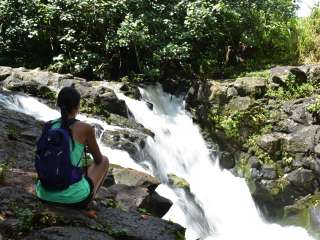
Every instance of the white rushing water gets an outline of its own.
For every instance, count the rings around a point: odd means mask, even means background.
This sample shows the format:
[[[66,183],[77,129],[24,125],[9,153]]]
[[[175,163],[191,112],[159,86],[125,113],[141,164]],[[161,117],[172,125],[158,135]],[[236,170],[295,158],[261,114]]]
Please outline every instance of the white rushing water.
[[[282,227],[278,225],[266,223],[260,215],[252,199],[245,181],[234,176],[229,172],[220,170],[218,164],[209,157],[209,152],[197,126],[193,122],[184,109],[182,100],[164,93],[159,86],[142,90],[143,97],[153,104],[154,109],[150,110],[145,102],[133,100],[119,93],[119,97],[125,100],[136,120],[155,133],[155,139],[148,138],[145,151],[152,157],[149,163],[151,174],[159,178],[163,184],[158,187],[157,191],[162,195],[172,200],[174,204],[164,218],[181,224],[187,228],[186,236],[188,240],[202,239],[229,240],[313,240],[304,229],[296,227]],[[9,97],[0,94],[0,103],[11,109],[28,114],[45,121],[59,117],[59,113],[33,98],[20,95]],[[135,163],[126,152],[111,149],[100,143],[101,149],[109,158],[111,162],[125,167],[129,167],[143,171],[147,171]],[[191,192],[180,189],[171,189],[166,183],[168,182],[167,175],[172,173],[189,181]],[[98,125],[104,130],[112,130],[118,127],[110,126],[100,120],[80,115],[79,119]]]

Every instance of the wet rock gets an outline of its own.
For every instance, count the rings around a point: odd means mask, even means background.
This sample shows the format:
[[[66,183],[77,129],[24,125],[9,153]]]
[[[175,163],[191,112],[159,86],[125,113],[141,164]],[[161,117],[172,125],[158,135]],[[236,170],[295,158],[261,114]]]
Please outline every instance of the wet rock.
[[[219,160],[220,166],[224,169],[230,169],[234,168],[235,164],[235,160],[232,154],[228,152],[221,152]]]
[[[319,229],[320,225],[319,217],[320,215],[320,204],[319,206],[320,197],[317,193],[316,195],[309,195],[299,200],[294,204],[289,206],[284,207],[284,213],[283,218],[287,225],[293,225],[303,227],[307,229],[313,233],[314,234],[319,235],[320,233]]]
[[[159,217],[161,218],[162,217],[168,212],[173,204],[170,200],[161,196],[155,192],[154,192],[150,194],[143,200],[143,201],[140,206],[140,208],[146,209],[152,216]]]
[[[129,97],[137,100],[141,100],[142,97],[140,92],[136,84],[135,85],[133,84],[127,83],[123,83],[123,84],[120,88],[120,89],[125,95]]]
[[[97,96],[96,97],[96,104],[102,105],[101,106],[102,108],[109,112],[117,114],[121,116],[126,117],[128,116],[128,111],[125,101],[118,99],[116,95],[112,89],[110,89],[102,87],[98,91],[99,95]]]
[[[152,139],[155,135],[153,132],[145,128],[144,127],[143,125],[138,123],[132,118],[127,118],[114,114],[111,113],[107,120],[108,124],[121,127],[122,128],[133,129],[141,132],[152,137]]]
[[[37,230],[27,236],[27,237],[23,238],[23,240],[67,240],[65,239],[74,240],[86,240],[90,239],[101,240],[111,240],[115,239],[113,238],[106,233],[99,231],[89,230],[91,229],[80,227],[48,227],[50,228],[46,228],[39,230]]]
[[[145,102],[149,109],[152,110],[153,110],[153,104],[149,102]]]
[[[145,146],[148,135],[135,130],[129,129],[118,129],[120,130],[111,131],[107,131],[103,134],[101,139],[103,143],[112,148],[118,149],[122,150],[127,151],[134,160],[139,161],[143,160],[144,155],[143,150]]]
[[[173,174],[168,174],[168,177],[169,183],[172,187],[186,189],[190,189],[190,186],[188,182],[184,179]]]

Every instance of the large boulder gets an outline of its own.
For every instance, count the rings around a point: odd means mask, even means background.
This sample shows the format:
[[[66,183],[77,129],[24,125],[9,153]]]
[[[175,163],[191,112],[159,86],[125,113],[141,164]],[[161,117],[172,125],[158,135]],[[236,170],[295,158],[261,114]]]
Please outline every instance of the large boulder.
[[[35,197],[34,192],[34,182],[29,180],[18,184],[10,184],[6,186],[0,185],[0,212],[4,219],[0,225],[0,234],[4,235],[6,239],[16,239],[17,234],[27,235],[27,239],[37,239],[39,233],[42,236],[51,227],[60,226],[58,233],[76,240],[79,235],[74,231],[74,227],[81,226],[81,231],[86,236],[87,233],[95,233],[89,230],[96,230],[116,239],[126,239],[157,240],[161,239],[166,240],[175,240],[177,234],[184,235],[184,230],[181,226],[150,216],[144,216],[145,213],[131,212],[124,211],[119,204],[111,205],[103,195],[107,189],[103,189],[96,200],[97,202],[93,209],[97,212],[96,216],[87,216],[86,212],[75,209],[43,204]],[[138,200],[131,196],[138,196],[137,191],[138,187],[131,187],[125,186],[124,188],[132,188],[132,191],[125,197],[125,192],[120,189],[116,192],[122,196],[116,196],[124,202],[131,203]],[[55,232],[50,230],[50,236],[56,237]],[[146,194],[146,190],[139,189]],[[33,191],[28,191],[32,187]],[[139,203],[143,203],[140,198]],[[34,228],[35,231],[31,232]]]
[[[141,187],[146,188],[150,191],[154,191],[156,188],[160,183],[157,179],[147,174],[133,169],[121,168],[115,168],[112,170],[112,174],[116,184],[123,184],[129,186]]]
[[[287,86],[290,74],[294,76],[295,79],[294,80],[296,84],[300,85],[306,82],[307,82],[308,78],[307,73],[307,69],[299,67],[285,66],[281,67],[277,67],[273,68],[270,70],[271,76],[273,82],[280,85],[281,86]]]
[[[266,93],[267,89],[267,81],[265,78],[257,77],[245,77],[241,78],[238,78],[233,84],[240,96],[253,96],[257,98],[261,97]]]
[[[236,97],[230,100],[230,101],[226,106],[225,108],[228,112],[233,113],[240,111],[243,111],[249,109],[249,108],[253,103],[253,99],[252,99],[248,96],[244,96],[246,97]]]
[[[306,152],[312,151],[314,148],[317,133],[319,130],[319,126],[313,125],[312,126],[308,126],[300,129],[297,131],[293,133],[288,135],[284,140],[283,146],[283,150],[293,153]]]
[[[289,173],[287,176],[288,181],[290,181],[292,185],[293,185],[298,188],[300,188],[302,192],[309,193],[313,193],[318,185],[316,182],[316,177],[313,171],[308,169],[298,168],[300,169],[293,170],[295,171]]]
[[[151,176],[145,173],[136,170],[123,168],[119,166],[112,165],[108,174],[108,179],[112,179],[112,181],[106,181],[104,185],[109,187],[106,189],[102,189],[102,192],[98,194],[98,197],[102,199],[111,199],[115,201],[115,203],[122,207],[124,209],[132,211],[138,211],[142,209],[151,214],[152,216],[161,217],[165,215],[172,205],[171,201],[159,195],[155,191],[156,187],[161,183],[158,180]]]
[[[38,70],[40,69],[28,70],[23,68],[19,68],[11,69],[13,68],[0,67],[0,72],[1,86],[12,91],[18,91],[26,93],[32,96],[38,97],[53,101],[55,100],[57,92],[63,87],[68,86],[73,86],[80,92],[82,99],[81,111],[88,113],[101,115],[105,117],[109,117],[110,113],[113,113],[124,117],[128,117],[128,110],[124,101],[117,98],[116,94],[112,88],[107,87],[105,83],[98,81],[92,81],[88,82],[84,79],[75,77],[69,74],[61,74],[44,71]]]
[[[257,142],[257,145],[262,149],[268,153],[272,155],[275,155],[276,152],[280,150],[281,150],[281,145],[283,140],[286,139],[287,135],[285,134],[274,132],[273,132],[269,134],[262,135]]]
[[[311,125],[313,122],[313,117],[312,115],[307,109],[310,104],[314,102],[314,98],[304,98],[306,99],[301,99],[289,101],[285,102],[282,107],[283,111],[287,114],[287,119],[289,119],[293,121],[298,124],[306,125]]]

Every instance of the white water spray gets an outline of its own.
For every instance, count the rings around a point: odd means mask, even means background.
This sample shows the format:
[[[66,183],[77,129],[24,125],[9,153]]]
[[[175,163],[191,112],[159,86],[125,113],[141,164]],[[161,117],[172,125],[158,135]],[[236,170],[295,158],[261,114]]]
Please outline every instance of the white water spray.
[[[189,181],[191,193],[182,189],[172,189],[164,184],[159,186],[157,191],[164,196],[169,198],[175,203],[165,217],[181,224],[187,227],[187,240],[193,240],[197,238],[217,240],[268,240],[273,239],[278,240],[313,240],[304,229],[296,227],[282,227],[278,225],[265,223],[257,210],[244,180],[233,176],[230,172],[220,170],[217,164],[210,159],[208,150],[197,126],[193,124],[191,119],[184,110],[181,99],[176,98],[162,92],[160,88],[151,88],[141,92],[154,106],[153,111],[148,108],[145,102],[136,101],[119,94],[117,95],[125,100],[136,120],[155,133],[155,140],[149,138],[145,149],[153,159],[149,164],[153,174],[159,178],[163,183],[168,183],[167,174],[172,173]],[[8,96],[0,94],[0,104],[4,104],[7,108],[28,114],[45,121],[61,116],[57,111],[50,108],[33,98],[21,95]],[[145,171],[135,163],[126,152],[111,149],[100,144],[103,152],[108,156],[112,163],[116,163],[123,166]],[[101,126],[103,130],[118,128],[108,125],[100,120],[80,115],[79,119]]]

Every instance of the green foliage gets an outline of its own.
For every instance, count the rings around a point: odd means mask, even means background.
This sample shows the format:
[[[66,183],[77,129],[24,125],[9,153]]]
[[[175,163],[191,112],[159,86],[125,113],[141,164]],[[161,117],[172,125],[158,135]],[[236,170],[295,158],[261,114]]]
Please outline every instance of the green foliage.
[[[170,75],[191,76],[198,74],[205,76],[212,74],[223,65],[225,61],[226,47],[232,46],[238,54],[243,50],[244,55],[250,55],[251,59],[247,64],[274,62],[282,62],[291,58],[294,54],[293,48],[295,33],[295,4],[289,0],[242,1],[219,0],[174,0],[168,1],[128,0],[4,0],[0,4],[0,65],[16,65],[30,67],[47,67],[60,72],[69,72],[86,77],[117,78],[134,73],[143,73],[147,78],[154,79]],[[247,54],[246,49],[251,49],[252,54]]]
[[[247,140],[245,139],[252,134],[257,132],[261,133],[269,129],[270,125],[266,124],[270,114],[269,111],[265,109],[258,106],[253,106],[246,110],[238,111],[234,113],[222,112],[222,110],[213,108],[209,114],[209,118],[213,123],[216,128],[222,129],[227,138],[242,142]],[[241,129],[246,129],[246,132],[240,132]]]
[[[228,138],[238,138],[239,136],[239,131],[238,131],[240,126],[239,126],[242,119],[242,113],[238,112],[235,114],[231,116],[217,114],[216,112],[211,112],[210,117],[211,120],[215,123],[216,127],[223,129],[224,132]]]
[[[307,110],[311,113],[319,113],[320,109],[320,98],[318,97],[315,102],[311,104],[308,106],[307,105]]]
[[[320,6],[315,6],[312,11],[311,15],[308,17],[300,19],[298,23],[298,29],[299,35],[298,41],[299,59],[301,63],[316,63],[320,61]]]
[[[281,101],[284,100],[289,100],[294,99],[311,96],[314,92],[316,88],[316,86],[312,83],[307,82],[300,85],[297,83],[294,75],[290,73],[287,78],[285,82],[285,86],[275,89],[269,88],[266,95],[271,98],[274,98]]]

